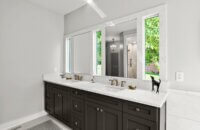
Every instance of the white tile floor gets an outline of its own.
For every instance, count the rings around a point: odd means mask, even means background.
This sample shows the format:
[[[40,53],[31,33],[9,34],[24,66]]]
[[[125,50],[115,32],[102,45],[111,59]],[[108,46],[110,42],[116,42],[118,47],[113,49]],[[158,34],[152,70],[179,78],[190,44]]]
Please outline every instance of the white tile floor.
[[[14,128],[10,129],[11,130],[28,130],[28,129],[36,127],[36,126],[41,124],[43,123],[45,123],[46,124],[41,128],[41,129],[42,130],[49,130],[48,128],[50,127],[47,125],[53,125],[55,124],[56,125],[61,129],[56,129],[56,126],[55,129],[51,129],[54,130],[71,130],[70,128],[56,119],[50,116],[44,116],[42,117],[41,117],[37,119],[31,121],[23,124]],[[52,124],[53,123],[46,123],[44,122],[48,122],[46,121],[51,121],[54,123]],[[38,129],[36,130],[40,130],[40,129]]]

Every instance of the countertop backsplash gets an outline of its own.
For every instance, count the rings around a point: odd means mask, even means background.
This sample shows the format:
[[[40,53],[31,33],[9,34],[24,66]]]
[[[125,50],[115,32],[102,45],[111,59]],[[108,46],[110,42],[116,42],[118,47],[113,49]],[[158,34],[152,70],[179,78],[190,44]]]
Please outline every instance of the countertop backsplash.
[[[96,82],[106,84],[110,84],[110,79],[117,79],[119,82],[119,88],[121,84],[121,81],[126,81],[125,86],[127,89],[129,85],[130,85],[134,87],[135,85],[138,89],[139,88],[151,91],[152,87],[152,83],[151,80],[143,80],[135,79],[120,77],[104,76],[94,76],[86,74],[78,73],[76,74],[79,75],[83,77],[83,79],[81,80],[87,81],[91,81],[92,77],[94,77],[94,82]],[[160,91],[167,91],[169,85],[167,81],[163,81],[161,82]],[[72,77],[73,80],[75,74],[66,73],[65,77]]]

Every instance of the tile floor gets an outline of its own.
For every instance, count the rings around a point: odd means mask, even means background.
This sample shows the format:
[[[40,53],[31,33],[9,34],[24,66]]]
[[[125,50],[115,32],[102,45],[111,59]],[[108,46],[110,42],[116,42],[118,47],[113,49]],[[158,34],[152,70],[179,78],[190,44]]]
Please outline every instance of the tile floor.
[[[31,121],[23,124],[19,126],[15,127],[9,130],[71,130],[70,128],[56,119],[50,116],[44,116],[42,117],[41,117],[37,119]]]

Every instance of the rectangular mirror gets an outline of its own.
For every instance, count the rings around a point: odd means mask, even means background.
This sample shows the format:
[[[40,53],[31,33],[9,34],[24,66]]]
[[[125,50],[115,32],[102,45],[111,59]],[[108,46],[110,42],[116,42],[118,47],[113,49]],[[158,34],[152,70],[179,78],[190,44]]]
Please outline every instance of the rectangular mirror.
[[[160,79],[167,80],[166,51],[167,46],[166,41],[166,29],[165,8],[166,7],[162,6],[157,8],[148,10],[137,14],[138,15],[131,15],[107,22],[100,25],[89,28],[84,29],[74,33],[67,35],[65,45],[65,72],[70,73],[81,73],[98,76],[112,76],[130,78],[145,80],[151,80],[151,75],[156,79]]]
[[[137,78],[137,19],[127,21],[118,23],[110,22],[109,23],[105,30],[106,30],[105,34],[106,34],[105,38],[105,42],[106,63],[106,75],[109,76],[125,77],[130,78]]]

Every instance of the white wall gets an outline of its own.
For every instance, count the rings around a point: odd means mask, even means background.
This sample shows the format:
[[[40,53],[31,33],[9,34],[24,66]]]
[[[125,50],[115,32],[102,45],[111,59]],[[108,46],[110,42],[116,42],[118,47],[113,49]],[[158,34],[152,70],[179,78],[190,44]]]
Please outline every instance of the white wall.
[[[188,90],[196,91],[200,91],[200,85],[199,78],[200,68],[199,70],[200,62],[200,43],[200,16],[199,14],[200,10],[199,6],[200,2],[199,0],[94,0],[102,10],[106,13],[108,17],[104,19],[102,19],[87,5],[65,16],[65,34],[66,34],[104,22],[113,19],[143,10],[149,8],[157,6],[161,4],[167,4],[168,6],[168,51],[168,79],[171,85],[170,86],[171,88]],[[183,71],[185,74],[185,81],[180,83],[175,82],[175,71]]]
[[[199,130],[200,128],[200,106],[200,93],[183,91],[172,90],[171,89],[168,97],[167,108],[167,114],[168,112],[167,119],[167,130]]]
[[[60,70],[61,54],[61,44],[63,40],[64,24],[63,22],[64,20],[63,16],[39,7],[30,3],[25,0],[0,0],[0,124],[9,121],[39,112],[43,110],[43,91],[42,74],[44,73],[53,72],[56,67],[58,71]]]

